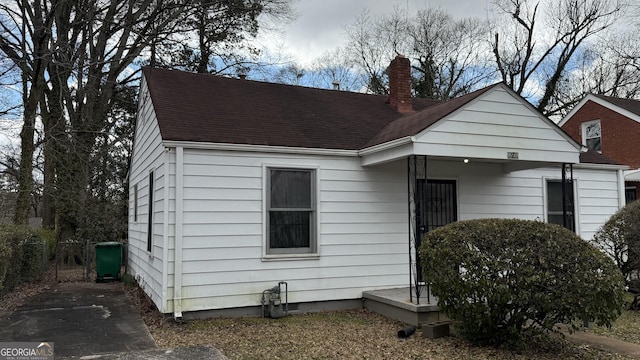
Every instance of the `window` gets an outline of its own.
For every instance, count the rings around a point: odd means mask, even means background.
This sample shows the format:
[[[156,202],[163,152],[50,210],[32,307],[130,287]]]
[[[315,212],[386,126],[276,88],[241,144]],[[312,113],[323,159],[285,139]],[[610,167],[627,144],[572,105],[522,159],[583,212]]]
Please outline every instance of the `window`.
[[[315,232],[316,226],[315,171],[306,169],[267,168],[267,187],[267,254],[289,254],[316,253],[316,241]]]
[[[136,222],[138,221],[138,188],[137,184],[134,185],[133,194],[133,221]]]
[[[582,133],[583,145],[587,146],[587,148],[600,152],[602,152],[601,133],[601,125],[600,120],[591,121],[582,123]]]
[[[562,187],[562,180],[547,180],[547,222],[564,226]],[[569,181],[566,191],[566,200],[567,222],[566,227],[575,232],[574,201],[573,184]]]
[[[152,171],[149,175],[149,185],[148,208],[148,223],[147,246],[147,251],[150,252],[152,251],[153,227],[153,212],[154,190],[154,174]]]
[[[636,200],[637,200],[637,188],[634,186],[630,186],[632,187],[626,187],[625,190],[625,194],[626,202],[627,204]]]

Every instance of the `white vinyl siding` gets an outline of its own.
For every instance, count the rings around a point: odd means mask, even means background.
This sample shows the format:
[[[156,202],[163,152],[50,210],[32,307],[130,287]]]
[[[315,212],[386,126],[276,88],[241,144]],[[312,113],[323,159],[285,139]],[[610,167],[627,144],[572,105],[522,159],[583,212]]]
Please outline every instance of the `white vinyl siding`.
[[[138,118],[129,175],[129,201],[128,250],[128,270],[138,281],[161,311],[166,311],[163,293],[163,263],[164,239],[163,214],[165,204],[164,199],[164,149],[161,142],[160,134],[151,102],[149,96],[141,96],[141,102],[138,109]],[[149,205],[149,177],[152,170],[155,174],[154,180],[153,205]],[[148,218],[156,219],[151,225],[152,233],[152,250],[147,252],[148,231],[149,227]],[[148,211],[151,207],[154,212],[151,217]],[[141,86],[145,90],[146,84],[143,79]]]
[[[561,167],[549,167],[509,172],[505,172],[503,164],[480,162],[471,162],[467,165],[461,162],[435,161],[431,160],[427,166],[429,177],[454,178],[458,180],[458,198],[459,220],[486,218],[517,218],[542,221],[546,221],[546,196],[544,183],[548,179],[561,179]],[[574,165],[574,184],[576,231],[584,240],[591,240],[597,230],[618,208],[618,185],[616,171],[608,170],[582,168],[578,165]]]
[[[358,157],[314,156],[184,149],[182,203],[182,312],[260,305],[260,293],[282,281],[289,283],[289,303],[360,298],[363,290],[407,286],[409,280],[407,178],[406,159],[363,168]],[[560,166],[508,172],[505,164],[474,161],[467,163],[431,159],[427,166],[428,178],[457,180],[458,216],[460,220],[489,217],[526,219],[544,221],[546,217],[544,182],[561,177]],[[315,257],[290,260],[265,258],[264,252],[265,168],[284,167],[315,169],[317,188],[317,253]],[[577,229],[579,235],[588,240],[602,223],[618,209],[618,185],[616,171],[578,168],[577,164],[574,168]],[[161,234],[164,228],[168,229],[166,281],[164,312],[172,312],[173,306],[175,211],[175,154],[164,153],[170,164],[168,224],[155,224],[154,248],[163,246]],[[137,249],[136,239],[130,236],[134,243],[132,252],[134,273],[143,275],[151,285],[152,299],[163,278],[156,254],[162,257],[162,251],[154,250],[154,258]],[[156,183],[160,187],[165,183],[163,165],[158,165]],[[145,189],[140,189],[140,210],[146,209]],[[158,209],[163,209],[162,196],[164,190],[157,189]],[[163,219],[162,210],[157,210],[156,219]],[[132,231],[138,224],[130,224],[130,235]]]
[[[531,109],[504,89],[497,87],[456,112],[428,128],[424,133],[417,137],[413,153],[437,156],[478,158],[507,160],[509,152],[517,152],[520,161],[540,161],[561,163],[562,162],[574,163],[578,161],[579,152],[550,120],[543,119],[540,114]]]
[[[408,283],[406,168],[403,163],[390,164],[363,171],[358,157],[282,155],[184,149],[183,275],[182,304],[183,311],[259,305],[261,291],[283,281],[289,282],[289,302],[302,302],[361,298],[363,290],[403,286]],[[317,256],[307,259],[303,258],[293,261],[264,258],[263,237],[266,227],[263,221],[265,167],[314,169],[317,186]],[[173,284],[172,248],[169,265],[169,284]],[[168,293],[174,293],[170,285]]]
[[[359,298],[363,290],[408,286],[408,233],[406,160],[365,168],[360,167],[358,158],[282,155],[185,149],[184,156],[183,271],[182,308],[187,311],[259,305],[260,293],[280,281],[288,281],[290,303]],[[435,179],[456,179],[458,186],[458,215],[460,220],[486,217],[517,218],[545,221],[545,179],[560,177],[560,167],[507,172],[502,164],[473,162],[469,163],[430,160],[427,167],[429,177]],[[264,230],[263,212],[265,167],[278,165],[317,169],[318,197],[318,256],[310,259],[282,260],[264,259]],[[598,226],[617,210],[617,179],[616,172],[573,168],[579,199],[576,212],[579,222],[578,231],[583,238],[590,239]],[[169,285],[173,283],[173,248],[169,264]],[[167,292],[173,293],[171,285]]]

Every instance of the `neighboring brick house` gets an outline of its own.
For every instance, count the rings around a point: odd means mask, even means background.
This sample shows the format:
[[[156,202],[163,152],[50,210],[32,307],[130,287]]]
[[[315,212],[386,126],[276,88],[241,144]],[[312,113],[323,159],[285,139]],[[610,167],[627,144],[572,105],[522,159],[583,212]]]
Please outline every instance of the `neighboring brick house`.
[[[626,99],[590,94],[581,100],[575,108],[558,123],[573,139],[592,150],[597,151],[620,164],[628,165],[631,169],[625,172],[626,194],[627,202],[637,200],[640,194],[640,100]]]

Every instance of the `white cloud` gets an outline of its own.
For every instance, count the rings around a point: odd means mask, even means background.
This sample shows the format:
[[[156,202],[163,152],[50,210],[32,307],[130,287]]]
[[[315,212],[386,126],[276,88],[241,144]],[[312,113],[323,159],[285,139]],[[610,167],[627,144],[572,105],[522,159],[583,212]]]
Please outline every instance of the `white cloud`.
[[[299,16],[296,20],[283,29],[284,33],[280,41],[289,54],[294,56],[303,66],[309,66],[313,60],[327,51],[334,49],[345,44],[346,40],[345,27],[353,23],[358,15],[368,8],[371,17],[378,17],[392,12],[395,7],[408,10],[410,14],[424,8],[441,8],[456,17],[471,17],[486,18],[491,4],[490,0],[356,0],[298,0],[293,3],[295,9]],[[264,36],[260,41],[270,47],[274,47],[278,42]]]

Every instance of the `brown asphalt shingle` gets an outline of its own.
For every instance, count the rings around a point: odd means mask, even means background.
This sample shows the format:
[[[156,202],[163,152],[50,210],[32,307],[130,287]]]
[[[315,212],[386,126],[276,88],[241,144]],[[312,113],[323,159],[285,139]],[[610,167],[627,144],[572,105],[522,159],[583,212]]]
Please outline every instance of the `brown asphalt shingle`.
[[[355,150],[361,148],[390,122],[403,116],[386,104],[386,96],[320,89],[229,78],[146,67],[143,69],[158,120],[162,138],[166,140],[259,145]],[[418,98],[414,103],[414,109],[419,110],[438,102]]]
[[[218,76],[144,67],[143,73],[147,82],[163,140],[334,149],[356,150],[417,134],[499,84],[492,85],[463,96],[444,102],[422,99],[412,99],[415,112],[405,115],[396,111],[386,103],[387,96],[321,89],[228,78]],[[580,159],[582,163],[617,164],[610,159],[596,152],[581,153]],[[640,114],[640,102],[634,101],[637,105]]]
[[[621,165],[608,157],[596,151],[590,149],[586,152],[581,152],[579,158],[581,163],[603,164],[614,165]]]
[[[640,101],[633,99],[628,99],[599,95],[593,94],[597,97],[618,106],[635,114],[640,116]]]

